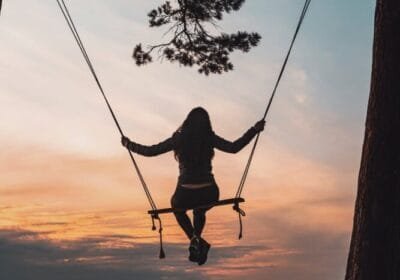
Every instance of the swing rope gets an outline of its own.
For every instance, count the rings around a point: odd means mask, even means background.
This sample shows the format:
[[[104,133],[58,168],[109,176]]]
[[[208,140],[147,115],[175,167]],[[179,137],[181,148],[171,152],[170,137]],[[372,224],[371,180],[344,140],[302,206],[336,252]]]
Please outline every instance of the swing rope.
[[[311,0],[306,0],[303,7],[300,17],[288,50],[277,79],[263,116],[262,120],[265,120],[267,116],[272,103],[285,70],[290,56],[295,42],[298,34],[300,30],[309,7]],[[247,178],[248,174],[254,155],[257,145],[259,141],[260,133],[258,133],[256,137],[250,153],[243,173],[235,196],[236,199],[240,198]],[[245,212],[241,209],[238,202],[235,202],[233,209],[238,212],[239,222],[240,226],[239,231],[239,239],[243,238],[242,237],[242,233],[243,229],[242,224],[242,216],[245,216]]]
[[[125,136],[113,110],[98,77],[96,72],[90,59],[83,43],[77,30],[68,8],[63,0],[57,0],[58,5],[79,48],[91,72],[107,106],[117,128],[121,136]],[[151,215],[152,223],[152,230],[156,230],[155,220],[158,220],[159,224],[159,230],[160,246],[160,258],[165,258],[165,253],[163,249],[162,236],[163,227],[162,226],[162,222],[160,218],[156,212],[157,211],[157,207],[152,197],[148,187],[141,172],[137,163],[131,151],[129,149],[128,152],[139,179],[144,190],[150,205],[153,211],[156,211]]]

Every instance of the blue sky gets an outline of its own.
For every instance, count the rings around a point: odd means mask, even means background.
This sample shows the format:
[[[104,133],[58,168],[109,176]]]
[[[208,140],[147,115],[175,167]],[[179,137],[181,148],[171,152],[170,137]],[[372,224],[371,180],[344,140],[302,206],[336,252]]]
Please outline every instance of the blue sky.
[[[0,188],[0,246],[13,252],[26,248],[38,248],[32,256],[28,250],[23,258],[0,256],[16,267],[38,265],[31,260],[41,260],[49,278],[55,272],[78,273],[75,266],[64,268],[59,262],[64,254],[79,262],[91,280],[94,267],[87,257],[96,256],[110,265],[108,273],[120,273],[122,278],[151,272],[149,266],[137,271],[131,267],[143,266],[143,262],[135,257],[128,261],[118,236],[129,235],[124,245],[130,248],[132,256],[142,255],[145,263],[151,261],[158,242],[147,230],[144,195],[132,170],[126,152],[120,146],[118,133],[54,0],[13,1],[5,1],[0,21],[0,51],[3,55],[0,65],[0,143],[5,151],[0,156],[1,183]],[[217,210],[211,214],[207,236],[217,244],[209,267],[199,271],[187,266],[183,257],[185,242],[171,219],[166,235],[170,246],[182,254],[157,265],[157,272],[169,279],[179,275],[184,278],[193,271],[201,279],[224,279],[228,276],[220,269],[231,270],[239,278],[244,271],[256,279],[337,279],[343,276],[350,233],[370,79],[373,29],[374,0],[317,0],[312,3],[267,120],[266,130],[261,139],[245,191],[248,212],[246,237],[240,244],[223,234],[235,235],[236,226],[229,210]],[[240,11],[226,16],[220,28],[227,31],[243,30],[259,32],[262,36],[261,44],[246,54],[236,53],[231,57],[236,71],[221,75],[206,77],[197,74],[196,70],[158,61],[138,69],[131,57],[133,47],[140,42],[149,44],[167,39],[160,30],[147,28],[147,12],[162,1],[94,0],[68,0],[68,4],[101,80],[126,134],[138,142],[153,144],[171,135],[192,107],[200,105],[208,109],[216,132],[229,139],[236,138],[261,117],[289,44],[303,4],[303,0],[248,0]],[[176,181],[177,169],[172,156],[168,154],[155,159],[138,158],[158,204],[167,206]],[[214,170],[224,197],[230,196],[240,177],[249,149],[234,156],[217,153],[214,163]],[[57,261],[53,263],[39,253],[52,251]],[[126,220],[133,213],[142,217],[131,223]],[[101,251],[103,243],[112,244],[110,251]],[[317,261],[321,267],[317,272],[310,269]],[[75,250],[64,251],[64,241]],[[228,213],[232,219],[222,220],[220,215]],[[107,256],[119,264],[114,266],[107,262]],[[114,232],[106,225],[112,220],[115,227]],[[229,251],[237,252],[236,257],[227,255]]]

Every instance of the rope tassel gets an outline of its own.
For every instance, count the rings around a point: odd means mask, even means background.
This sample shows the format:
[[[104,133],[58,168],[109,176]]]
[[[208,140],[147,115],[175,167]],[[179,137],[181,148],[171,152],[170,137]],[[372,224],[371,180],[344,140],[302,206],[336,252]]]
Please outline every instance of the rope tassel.
[[[244,210],[240,208],[239,203],[235,203],[233,207],[234,210],[238,213],[239,223],[239,231],[238,238],[239,240],[242,239],[243,233],[242,235],[243,231],[242,217],[246,216],[246,214]]]
[[[165,252],[163,246],[163,241],[162,234],[163,230],[161,218],[157,215],[153,215],[151,216],[152,220],[152,230],[154,231],[157,229],[155,225],[155,219],[159,221],[159,226],[158,233],[159,231],[160,248],[159,257],[160,259],[164,259],[165,257]]]

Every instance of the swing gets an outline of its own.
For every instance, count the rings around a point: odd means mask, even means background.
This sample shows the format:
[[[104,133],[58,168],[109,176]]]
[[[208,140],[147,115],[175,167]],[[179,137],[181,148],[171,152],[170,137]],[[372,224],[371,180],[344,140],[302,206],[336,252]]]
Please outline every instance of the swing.
[[[172,208],[168,208],[158,209],[151,195],[147,185],[137,163],[130,149],[128,152],[136,172],[144,190],[150,205],[152,209],[147,212],[151,217],[152,223],[152,230],[156,230],[155,220],[158,220],[159,224],[158,228],[160,243],[160,251],[159,258],[165,258],[165,254],[163,249],[162,234],[163,229],[160,214],[164,214],[182,211],[228,205],[233,205],[233,210],[237,212],[238,214],[240,226],[238,239],[242,239],[242,221],[241,217],[245,216],[245,212],[240,208],[240,203],[244,203],[245,201],[241,196],[243,189],[258,142],[260,133],[258,133],[253,145],[243,173],[235,196],[234,198],[220,200],[214,203],[193,208],[180,209]],[[125,136],[113,110],[104,91],[89,57],[77,30],[64,0],[57,0],[58,5],[67,23],[69,28],[73,35],[76,42],[77,43],[99,89],[121,136]],[[286,56],[264,113],[262,120],[266,119],[268,113],[274,97],[290,56],[292,49],[309,7],[311,0],[306,0],[303,7],[301,14]]]

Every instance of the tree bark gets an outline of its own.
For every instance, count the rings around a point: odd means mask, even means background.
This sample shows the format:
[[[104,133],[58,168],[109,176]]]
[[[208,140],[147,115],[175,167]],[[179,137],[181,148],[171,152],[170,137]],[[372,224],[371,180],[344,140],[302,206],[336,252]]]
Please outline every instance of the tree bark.
[[[400,274],[400,0],[377,0],[375,23],[371,85],[360,171],[359,170],[358,190],[355,209],[353,230],[345,280],[400,280]]]

